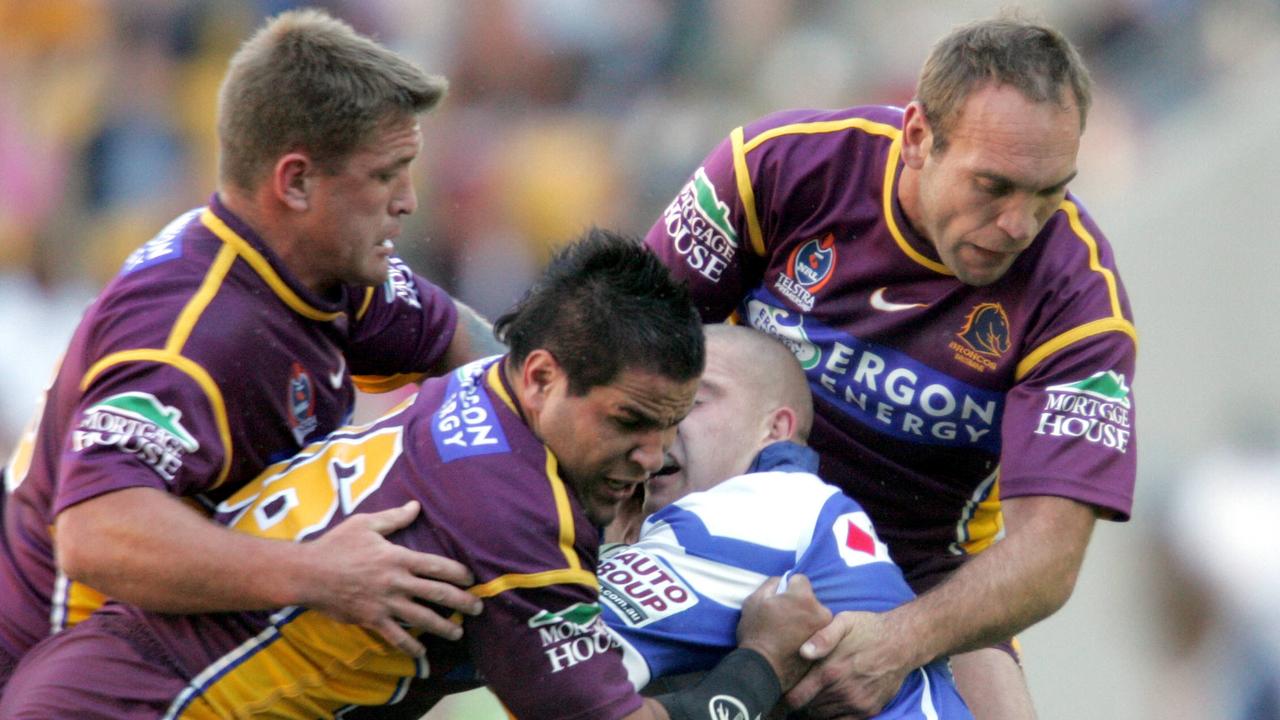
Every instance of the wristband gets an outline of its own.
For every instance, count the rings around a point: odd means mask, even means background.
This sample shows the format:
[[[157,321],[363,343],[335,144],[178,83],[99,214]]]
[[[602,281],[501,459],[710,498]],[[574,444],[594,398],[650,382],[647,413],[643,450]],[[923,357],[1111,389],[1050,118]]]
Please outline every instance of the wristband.
[[[729,654],[695,686],[678,692],[667,694],[654,698],[668,710],[671,720],[716,720],[741,717],[750,720],[767,715],[782,696],[781,684],[768,661],[758,652],[745,648],[738,648]]]

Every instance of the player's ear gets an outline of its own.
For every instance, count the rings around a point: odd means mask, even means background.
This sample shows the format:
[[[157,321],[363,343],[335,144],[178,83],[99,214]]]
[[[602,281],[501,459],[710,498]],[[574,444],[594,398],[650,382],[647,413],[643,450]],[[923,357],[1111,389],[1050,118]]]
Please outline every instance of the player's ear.
[[[277,198],[290,209],[299,212],[305,212],[310,206],[311,177],[314,167],[309,157],[303,153],[291,152],[280,157],[273,168],[272,177],[272,189]]]
[[[783,405],[771,411],[766,418],[766,429],[765,444],[794,439],[798,428],[798,416],[795,410],[789,406]]]
[[[564,381],[564,371],[552,353],[545,349],[540,348],[532,351],[526,357],[520,371],[521,386],[518,392],[521,405],[528,413],[535,414],[540,413],[556,383]]]
[[[903,120],[903,128],[901,146],[901,152],[904,163],[914,170],[920,170],[932,148],[933,136],[933,131],[925,115],[923,107],[919,101],[913,101],[906,107]]]

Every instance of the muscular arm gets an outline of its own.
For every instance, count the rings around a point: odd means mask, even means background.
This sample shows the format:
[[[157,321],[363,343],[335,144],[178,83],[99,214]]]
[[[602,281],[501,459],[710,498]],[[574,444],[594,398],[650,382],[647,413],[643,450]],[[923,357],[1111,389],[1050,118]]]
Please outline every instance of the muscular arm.
[[[494,337],[492,324],[467,305],[455,299],[453,301],[459,313],[455,333],[444,355],[428,373],[433,376],[442,374],[469,361],[507,352],[507,348]]]
[[[422,645],[397,625],[396,618],[444,637],[457,638],[461,629],[413,601],[415,597],[473,613],[479,611],[480,600],[447,583],[469,584],[472,576],[464,567],[448,559],[419,553],[391,544],[382,536],[410,523],[419,511],[415,504],[379,513],[355,515],[312,542],[296,543],[261,538],[233,531],[214,523],[173,496],[153,488],[135,487],[107,493],[67,508],[56,519],[57,560],[69,577],[113,597],[157,612],[185,613],[268,609],[297,604],[317,609],[342,621],[364,625],[406,652],[421,653]]]
[[[913,601],[885,614],[841,613],[832,624],[814,636],[804,654],[824,658],[786,697],[793,706],[805,705],[821,691],[825,717],[839,714],[833,707],[870,713],[893,696],[906,673],[940,656],[973,650],[1005,640],[1055,612],[1064,604],[1073,590],[1096,517],[1092,507],[1067,499],[1047,495],[1005,499],[1002,503],[1006,526],[1006,537],[962,566],[943,583]],[[838,702],[831,701],[833,694],[841,696]]]

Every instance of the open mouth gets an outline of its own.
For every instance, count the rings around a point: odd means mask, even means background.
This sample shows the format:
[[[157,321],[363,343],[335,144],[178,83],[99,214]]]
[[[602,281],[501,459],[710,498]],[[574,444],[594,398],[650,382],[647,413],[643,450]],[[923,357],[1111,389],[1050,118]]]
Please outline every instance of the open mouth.
[[[682,467],[678,461],[669,453],[664,456],[664,463],[662,467],[651,475],[651,477],[660,477],[674,474],[680,471]]]

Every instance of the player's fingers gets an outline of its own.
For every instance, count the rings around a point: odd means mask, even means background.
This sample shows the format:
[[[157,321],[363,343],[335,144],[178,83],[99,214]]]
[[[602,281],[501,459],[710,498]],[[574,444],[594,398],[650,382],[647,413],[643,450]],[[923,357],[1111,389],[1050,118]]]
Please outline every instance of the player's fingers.
[[[411,573],[422,578],[428,578],[463,587],[469,586],[474,583],[473,575],[466,566],[452,559],[434,554],[413,551],[405,549],[404,555],[406,566]]]
[[[813,634],[800,648],[800,655],[807,660],[815,661],[824,658],[834,649],[849,630],[851,618],[848,613],[844,612],[838,614],[824,627]]]
[[[420,507],[418,501],[410,501],[398,507],[367,514],[366,519],[369,528],[385,536],[410,524],[419,515]]]
[[[823,681],[816,665],[809,670],[799,682],[789,691],[785,695],[785,700],[789,707],[796,709],[807,706],[823,687]]]
[[[453,622],[437,613],[431,609],[410,601],[404,601],[392,604],[392,613],[403,624],[450,641],[459,640],[464,633],[460,624]]]
[[[483,608],[483,603],[478,597],[458,587],[446,583],[424,578],[414,578],[406,583],[402,588],[407,594],[426,602],[432,603],[473,616],[479,615]]]
[[[778,576],[767,578],[751,595],[751,597],[765,597],[778,593],[777,589],[782,578]]]
[[[395,622],[388,618],[380,622],[372,629],[379,633],[387,642],[406,654],[415,657],[421,657],[425,655],[425,648],[421,643]]]
[[[785,593],[795,595],[813,594],[812,586],[808,578],[803,574],[799,573],[795,573],[788,576]]]

